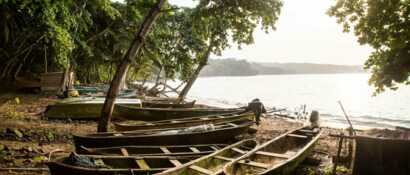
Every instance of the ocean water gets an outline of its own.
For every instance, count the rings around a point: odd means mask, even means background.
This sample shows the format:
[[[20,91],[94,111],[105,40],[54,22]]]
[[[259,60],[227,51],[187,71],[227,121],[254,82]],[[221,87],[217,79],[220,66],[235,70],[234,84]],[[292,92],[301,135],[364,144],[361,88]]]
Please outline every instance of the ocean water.
[[[209,101],[216,100],[225,102],[231,104],[236,104],[240,103],[245,104],[255,98],[259,98],[267,107],[285,107],[292,110],[297,109],[302,105],[307,104],[307,110],[316,110],[320,111],[322,124],[337,127],[346,127],[347,123],[338,102],[339,100],[342,102],[347,113],[350,117],[354,126],[362,128],[366,127],[393,128],[397,126],[410,127],[410,86],[402,86],[396,91],[387,91],[376,96],[372,96],[374,89],[368,83],[369,74],[300,74],[296,75],[268,75],[237,77],[204,77],[197,80],[188,95],[195,98],[209,100]]]

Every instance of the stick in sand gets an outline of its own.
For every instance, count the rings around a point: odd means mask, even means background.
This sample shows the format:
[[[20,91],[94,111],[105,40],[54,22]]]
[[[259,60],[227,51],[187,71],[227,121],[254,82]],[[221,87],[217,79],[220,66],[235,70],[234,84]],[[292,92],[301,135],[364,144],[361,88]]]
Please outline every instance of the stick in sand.
[[[353,135],[357,135],[356,134],[354,130],[353,126],[344,108],[341,101],[338,101],[339,104],[343,112],[345,117],[348,122],[348,123],[350,126],[351,130],[353,134]]]

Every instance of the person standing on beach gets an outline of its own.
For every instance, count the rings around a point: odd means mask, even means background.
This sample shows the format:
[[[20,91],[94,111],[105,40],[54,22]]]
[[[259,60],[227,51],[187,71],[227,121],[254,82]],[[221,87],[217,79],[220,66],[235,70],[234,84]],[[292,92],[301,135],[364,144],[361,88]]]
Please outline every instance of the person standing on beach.
[[[256,125],[259,125],[260,121],[260,116],[264,113],[266,113],[266,110],[262,102],[257,98],[255,99],[253,99],[248,105],[248,106],[247,110],[250,111],[254,112],[255,116],[255,119]]]

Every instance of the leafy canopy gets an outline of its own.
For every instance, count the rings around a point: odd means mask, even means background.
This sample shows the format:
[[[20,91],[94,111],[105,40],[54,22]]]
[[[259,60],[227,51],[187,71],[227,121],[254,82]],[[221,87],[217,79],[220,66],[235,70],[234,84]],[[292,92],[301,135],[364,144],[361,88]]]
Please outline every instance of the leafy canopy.
[[[369,83],[376,87],[376,93],[384,92],[385,88],[396,89],[398,83],[410,84],[409,75],[410,77],[410,0],[337,0],[335,5],[329,9],[328,14],[337,18],[338,22],[342,24],[345,32],[349,32],[353,29],[355,34],[358,38],[359,44],[367,44],[371,46],[375,49],[365,64],[365,68],[370,69],[372,73]]]

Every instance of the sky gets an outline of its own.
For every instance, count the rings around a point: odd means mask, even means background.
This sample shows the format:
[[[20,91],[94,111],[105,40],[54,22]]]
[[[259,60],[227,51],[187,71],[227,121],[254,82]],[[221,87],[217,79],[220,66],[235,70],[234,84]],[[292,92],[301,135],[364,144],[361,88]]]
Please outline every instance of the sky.
[[[358,45],[357,38],[351,33],[343,33],[341,25],[336,23],[336,19],[326,15],[326,10],[336,1],[332,0],[283,0],[284,4],[279,20],[276,25],[277,31],[271,31],[267,34],[259,29],[255,31],[254,35],[255,43],[247,46],[242,46],[241,51],[236,45],[225,50],[221,56],[212,56],[215,58],[233,58],[244,59],[254,62],[303,62],[327,64],[334,64],[357,65],[363,64],[370,54],[372,50],[369,46]],[[172,4],[190,6],[194,6],[197,2],[190,0],[168,0]]]

